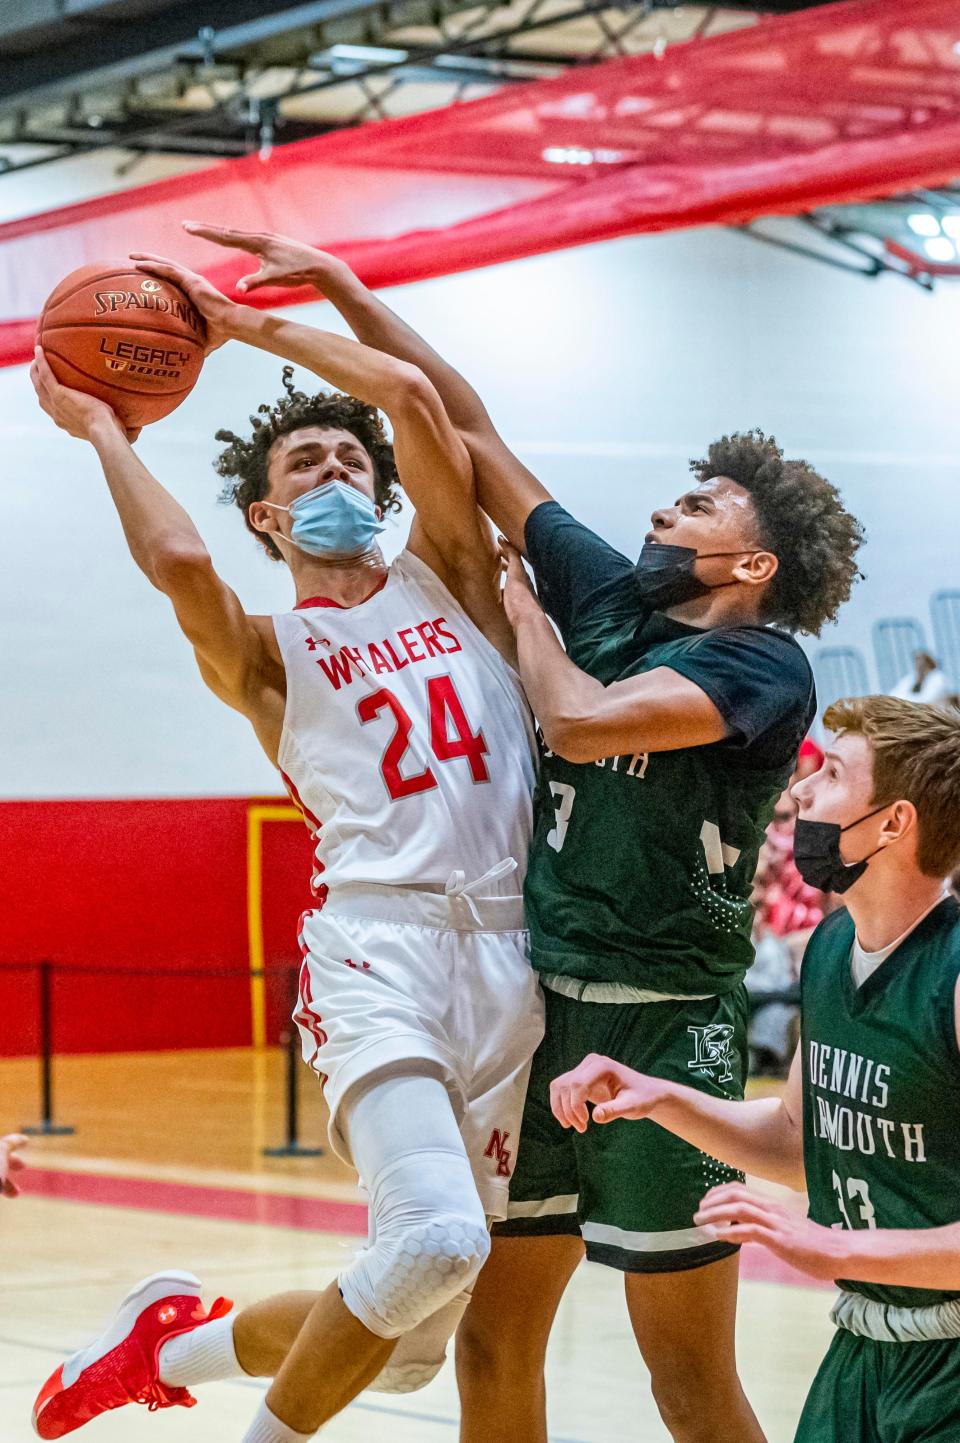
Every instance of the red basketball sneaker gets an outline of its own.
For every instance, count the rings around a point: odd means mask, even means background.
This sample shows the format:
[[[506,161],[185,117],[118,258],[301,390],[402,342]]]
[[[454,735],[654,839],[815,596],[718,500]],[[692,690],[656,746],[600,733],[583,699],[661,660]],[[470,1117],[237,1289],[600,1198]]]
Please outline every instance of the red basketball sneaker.
[[[167,1386],[158,1379],[160,1349],[164,1343],[230,1311],[233,1303],[219,1298],[207,1313],[200,1301],[200,1281],[188,1273],[171,1272],[155,1275],[143,1281],[124,1299],[107,1330],[88,1347],[72,1356],[49,1378],[36,1399],[32,1417],[35,1431],[42,1439],[56,1439],[74,1431],[98,1415],[130,1403],[144,1404],[152,1411],[177,1405],[194,1407],[196,1400],[185,1388]]]

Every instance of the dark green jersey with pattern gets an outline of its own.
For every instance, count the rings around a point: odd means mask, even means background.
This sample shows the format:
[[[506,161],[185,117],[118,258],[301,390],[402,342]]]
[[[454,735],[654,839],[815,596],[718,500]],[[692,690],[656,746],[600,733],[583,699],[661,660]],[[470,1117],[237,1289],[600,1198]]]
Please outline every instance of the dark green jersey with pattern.
[[[576,764],[545,753],[535,803],[535,827],[525,891],[535,967],[542,972],[627,985],[672,995],[722,994],[736,987],[752,961],[750,893],[760,845],[773,808],[788,779],[815,708],[812,677],[802,650],[790,636],[759,625],[699,630],[644,607],[636,591],[633,564],[551,502],[538,507],[527,521],[526,544],[543,602],[559,626],[572,661],[604,685],[665,666],[695,682],[718,707],[731,732],[718,744]]]
[[[801,969],[805,1172],[812,1220],[828,1227],[913,1229],[949,1225],[960,1219],[960,1050],[957,1043],[954,996],[960,967],[960,908],[954,899],[944,899],[858,988],[850,970],[855,927],[845,908],[828,917],[811,936]],[[958,1295],[947,1292],[843,1281],[841,1286],[888,1305],[923,1306]]]

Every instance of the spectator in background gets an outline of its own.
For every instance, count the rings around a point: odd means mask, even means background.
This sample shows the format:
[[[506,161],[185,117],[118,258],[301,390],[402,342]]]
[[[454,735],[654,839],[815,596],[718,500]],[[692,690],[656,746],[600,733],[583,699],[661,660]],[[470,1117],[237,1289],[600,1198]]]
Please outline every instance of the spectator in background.
[[[759,857],[753,892],[755,961],[745,980],[751,1004],[748,1038],[751,1072],[784,1074],[796,1046],[798,1005],[784,1000],[761,1002],[762,997],[791,992],[798,987],[800,958],[811,931],[823,917],[827,901],[824,894],[803,882],[793,860],[793,838],[797,807],[790,794],[790,787],[820,769],[823,761],[823,750],[809,737],[801,745],[797,765],[788,786],[779,799]]]
[[[17,1197],[19,1189],[13,1180],[12,1174],[23,1169],[25,1165],[24,1160],[17,1155],[20,1148],[26,1145],[28,1141],[27,1137],[21,1134],[10,1134],[0,1138],[0,1195],[10,1198]]]
[[[796,768],[786,789],[778,800],[759,859],[756,877],[754,899],[757,912],[757,926],[763,934],[771,932],[782,938],[799,932],[808,933],[819,923],[824,913],[825,895],[803,883],[793,860],[793,836],[797,807],[790,794],[790,788],[820,769],[823,762],[823,751],[809,736],[801,746]]]
[[[926,651],[918,650],[914,655],[914,672],[902,678],[892,690],[890,695],[897,698],[924,703],[939,703],[950,700],[953,689],[949,680],[936,659]]]

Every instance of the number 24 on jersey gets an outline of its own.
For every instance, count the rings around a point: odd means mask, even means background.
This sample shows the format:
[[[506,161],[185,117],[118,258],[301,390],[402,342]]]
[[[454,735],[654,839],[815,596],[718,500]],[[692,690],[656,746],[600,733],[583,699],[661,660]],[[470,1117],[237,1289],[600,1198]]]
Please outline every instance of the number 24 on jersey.
[[[484,758],[489,754],[482,731],[473,732],[451,676],[447,674],[428,679],[426,689],[430,747],[437,762],[465,761],[469,766],[474,783],[487,782],[490,776]],[[362,725],[373,722],[384,712],[392,714],[395,730],[384,751],[381,761],[381,773],[391,798],[397,800],[436,788],[438,784],[430,763],[413,775],[403,775],[401,764],[410,746],[415,723],[397,697],[385,687],[362,698],[357,707],[357,714]]]

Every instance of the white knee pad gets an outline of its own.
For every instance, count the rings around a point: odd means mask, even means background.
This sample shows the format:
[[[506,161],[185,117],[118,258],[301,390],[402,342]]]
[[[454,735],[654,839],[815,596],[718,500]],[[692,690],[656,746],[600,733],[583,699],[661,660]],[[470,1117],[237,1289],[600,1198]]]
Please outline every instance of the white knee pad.
[[[386,1366],[368,1386],[370,1390],[385,1393],[409,1393],[425,1387],[440,1371],[446,1358],[447,1344],[454,1335],[470,1301],[470,1291],[464,1291],[417,1327],[401,1337]]]
[[[396,1338],[412,1330],[472,1286],[490,1251],[490,1239],[483,1219],[437,1211],[426,1221],[406,1222],[397,1229],[378,1227],[374,1242],[339,1279],[339,1287],[347,1308],[372,1332],[383,1338]]]
[[[345,1102],[341,1112],[351,1150],[370,1198],[371,1241],[338,1280],[345,1305],[369,1331],[385,1339],[397,1338],[416,1328],[472,1286],[490,1250],[490,1240],[472,1172],[444,1084],[434,1077],[405,1076],[384,1079]]]

